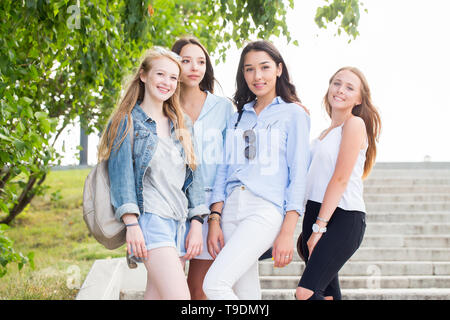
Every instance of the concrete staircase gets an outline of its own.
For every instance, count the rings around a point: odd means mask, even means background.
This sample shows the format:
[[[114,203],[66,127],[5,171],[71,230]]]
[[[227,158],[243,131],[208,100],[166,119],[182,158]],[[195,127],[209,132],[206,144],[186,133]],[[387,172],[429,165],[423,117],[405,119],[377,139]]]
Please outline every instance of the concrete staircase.
[[[367,226],[365,236],[361,247],[339,273],[343,299],[373,300],[390,299],[417,299],[450,300],[450,163],[433,163],[378,163],[365,183],[365,198],[367,210],[366,222]],[[81,289],[77,299],[98,299],[102,297],[106,299],[142,299],[146,278],[145,267],[140,264],[138,269],[131,270],[126,267],[125,259],[118,258],[107,260],[97,260]],[[304,263],[295,252],[293,262],[285,268],[273,268],[273,262],[268,260],[260,262],[259,268],[263,299],[272,300],[285,300],[292,299],[299,280],[304,269]],[[301,229],[300,221],[295,236],[295,242]]]
[[[367,210],[366,222],[367,226],[364,239],[360,248],[339,273],[343,299],[450,299],[450,163],[381,163],[376,165],[370,176],[365,182],[365,199]],[[305,265],[295,254],[295,261],[285,268],[274,269],[271,261],[260,262],[260,277],[263,290],[263,299],[293,299],[293,294]],[[296,229],[296,239],[301,230],[301,222]]]

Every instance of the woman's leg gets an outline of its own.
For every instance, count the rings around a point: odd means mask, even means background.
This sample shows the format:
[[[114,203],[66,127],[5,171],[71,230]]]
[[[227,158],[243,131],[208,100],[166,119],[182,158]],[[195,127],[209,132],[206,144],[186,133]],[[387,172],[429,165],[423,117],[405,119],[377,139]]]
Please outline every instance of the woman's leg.
[[[338,272],[346,262],[354,253],[361,243],[365,228],[364,214],[347,211],[337,208],[328,224],[327,231],[318,242],[312,254],[308,256],[307,264],[296,292],[298,299],[324,299],[324,295],[327,294],[332,290],[334,299],[340,299],[341,295],[338,280]],[[309,235],[304,239],[305,243],[309,237]]]
[[[147,284],[146,291],[144,295],[144,299],[156,299],[158,298],[164,300],[190,300],[190,295],[184,271],[184,262],[179,257],[175,248],[171,247],[162,247],[149,250],[148,253],[148,259],[144,263],[147,270]]]
[[[203,243],[203,249],[201,254],[193,259],[189,261],[189,267],[187,280],[191,295],[191,300],[206,300],[207,298],[202,288],[205,275],[213,262],[213,258],[211,256],[208,251],[207,244],[207,238],[209,227],[206,220],[202,227]],[[209,204],[210,192],[205,192],[205,202]]]
[[[187,280],[192,300],[206,300],[207,298],[203,290],[203,282],[206,274],[213,262],[213,260],[192,259],[189,263],[189,268]]]
[[[208,298],[213,300],[228,299],[261,299],[258,269],[258,259],[272,244],[279,232],[282,222],[282,216],[273,205],[245,190],[237,195],[234,201],[226,202],[223,214],[222,229],[224,234],[225,246],[214,261],[205,278],[203,288]]]

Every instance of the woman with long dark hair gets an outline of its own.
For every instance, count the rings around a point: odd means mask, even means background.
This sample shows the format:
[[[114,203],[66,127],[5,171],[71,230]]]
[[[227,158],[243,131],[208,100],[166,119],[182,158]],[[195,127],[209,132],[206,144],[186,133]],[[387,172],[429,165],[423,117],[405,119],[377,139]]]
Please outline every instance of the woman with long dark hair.
[[[208,299],[261,299],[261,294],[258,273],[258,258],[273,245],[274,267],[284,267],[292,260],[294,244],[293,235],[299,215],[303,214],[303,200],[305,192],[305,181],[309,160],[309,117],[303,108],[295,103],[299,101],[295,88],[291,83],[286,65],[281,55],[274,45],[267,41],[255,41],[247,45],[242,52],[236,76],[237,89],[233,99],[239,111],[228,120],[224,153],[223,164],[219,165],[211,199],[211,212],[209,220],[208,251],[215,259],[204,280],[203,288]]]
[[[175,41],[171,50],[181,56],[180,93],[180,105],[193,123],[194,141],[199,167],[199,171],[203,177],[204,185],[205,204],[209,207],[212,190],[216,174],[217,166],[222,161],[223,138],[227,121],[235,111],[229,99],[214,94],[215,79],[213,67],[207,51],[203,45],[194,37],[184,37]],[[206,239],[208,232],[208,223],[203,223],[203,249],[201,253],[189,262],[188,283],[192,299],[196,300],[207,299],[202,289],[203,279],[213,260],[207,249]]]

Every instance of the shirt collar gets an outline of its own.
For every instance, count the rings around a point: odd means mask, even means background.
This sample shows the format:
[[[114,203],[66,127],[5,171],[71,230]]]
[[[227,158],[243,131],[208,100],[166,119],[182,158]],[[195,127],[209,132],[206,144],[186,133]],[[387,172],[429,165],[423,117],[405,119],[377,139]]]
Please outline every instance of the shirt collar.
[[[248,103],[243,106],[243,110],[251,112],[253,111],[254,113],[254,106],[256,102],[256,99]],[[283,99],[279,96],[276,96],[272,101],[265,109],[266,109],[274,105],[285,103]]]
[[[213,94],[206,90],[207,96],[202,107],[200,114],[197,120],[198,120],[204,117],[209,111],[213,109],[217,102]]]
[[[132,113],[134,113],[133,116],[142,121],[145,122],[149,120],[152,120],[151,117],[146,114],[140,106],[139,102],[138,104],[137,102],[135,106],[133,109]]]
[[[135,106],[132,111],[133,117],[135,117],[143,122],[152,121],[153,121],[153,119],[145,113],[145,111],[141,108],[139,103],[137,102]],[[169,118],[170,131],[173,132],[174,130],[174,126],[171,120]],[[184,116],[187,117],[187,115]]]

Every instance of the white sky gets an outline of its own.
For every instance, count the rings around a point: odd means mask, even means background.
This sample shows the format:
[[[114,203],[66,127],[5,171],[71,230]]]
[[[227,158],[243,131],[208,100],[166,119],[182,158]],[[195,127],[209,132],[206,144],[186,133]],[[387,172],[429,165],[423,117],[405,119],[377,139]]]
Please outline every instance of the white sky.
[[[340,67],[349,65],[357,67],[365,74],[372,92],[372,98],[382,117],[382,132],[379,143],[377,161],[423,161],[426,155],[430,156],[432,161],[450,161],[450,20],[447,16],[450,12],[450,1],[446,0],[363,0],[364,8],[369,9],[367,14],[362,9],[359,28],[360,36],[348,45],[348,35],[334,36],[336,28],[330,25],[327,30],[319,29],[314,22],[316,8],[324,4],[324,0],[311,0],[307,1],[295,1],[295,9],[288,12],[287,21],[292,38],[298,40],[299,46],[287,45],[285,39],[270,38],[282,53],[301,100],[311,110],[311,140],[331,123],[321,104],[323,96],[326,92],[329,78]],[[229,50],[226,63],[215,66],[215,74],[223,89],[223,95],[230,97],[234,94],[236,71],[241,50]],[[95,163],[97,137],[89,137],[89,163]],[[72,142],[66,139],[66,153],[73,149]],[[68,156],[63,163],[78,163]],[[78,130],[73,129],[71,136],[78,137]],[[78,141],[73,141],[75,147]]]

